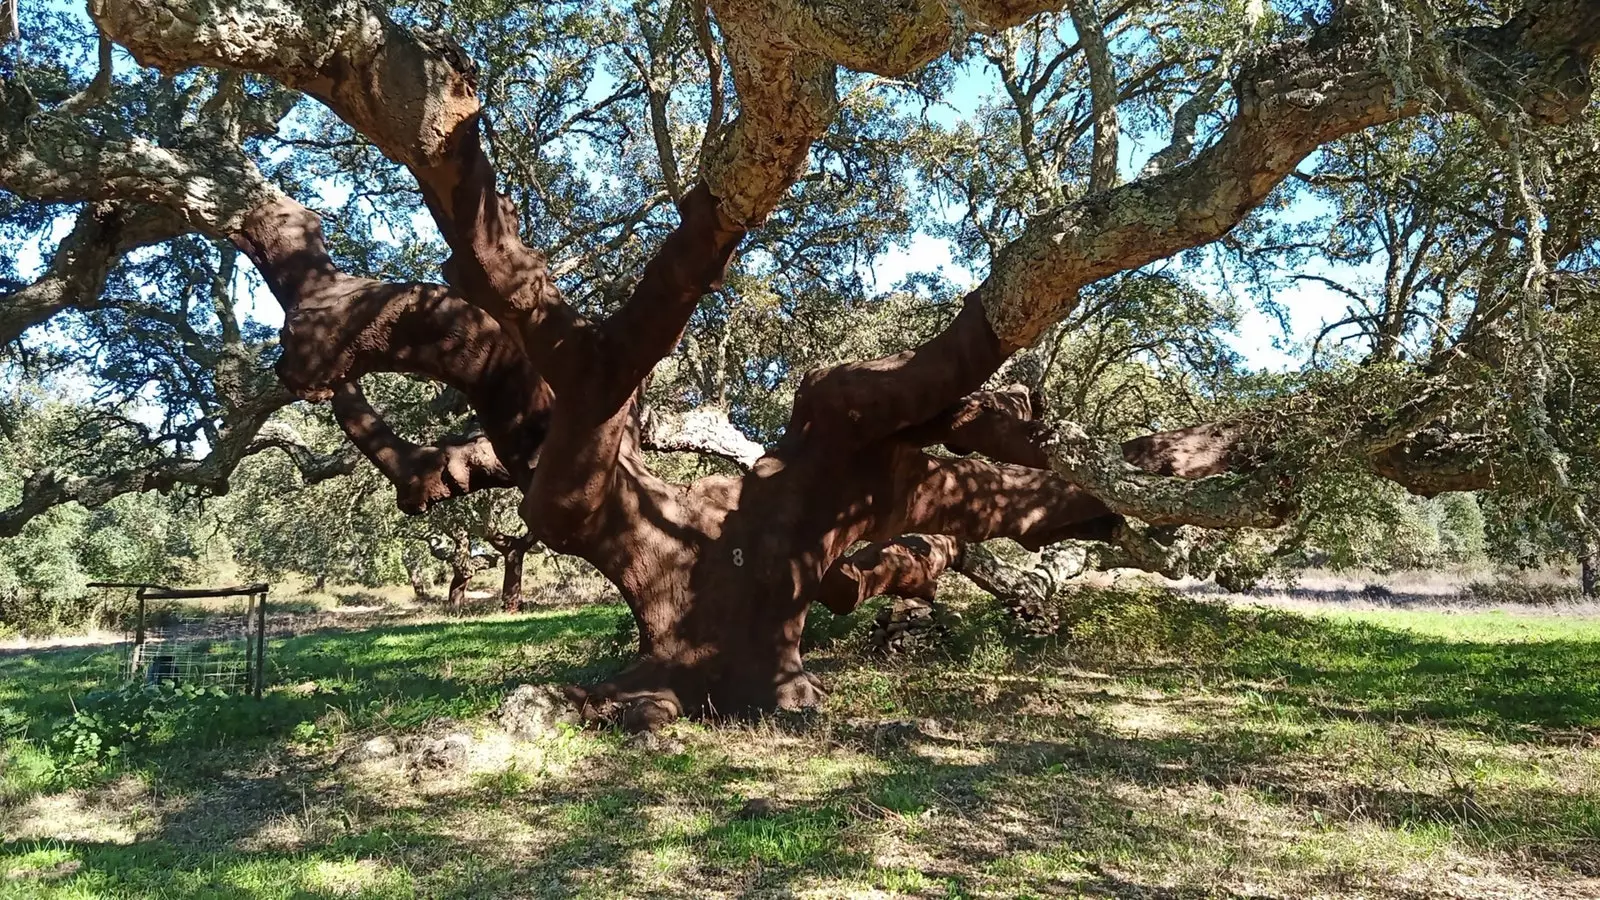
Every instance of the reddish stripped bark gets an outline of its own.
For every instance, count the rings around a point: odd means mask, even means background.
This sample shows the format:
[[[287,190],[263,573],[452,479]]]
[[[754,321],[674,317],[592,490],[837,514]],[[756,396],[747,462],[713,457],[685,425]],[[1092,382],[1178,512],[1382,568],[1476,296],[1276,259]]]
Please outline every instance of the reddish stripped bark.
[[[444,285],[382,282],[345,275],[336,268],[327,252],[317,214],[285,197],[251,212],[233,240],[257,267],[285,313],[277,371],[283,383],[305,399],[334,399],[335,413],[351,441],[396,485],[400,507],[418,513],[434,502],[485,487],[514,486],[529,483],[553,402],[553,394],[517,341],[497,321]],[[359,377],[372,372],[399,372],[425,376],[455,387],[468,399],[484,431],[485,438],[446,440],[435,447],[421,447],[399,439],[360,395]]]
[[[869,545],[836,561],[824,576],[815,601],[839,616],[849,614],[871,597],[885,595],[914,598],[931,601],[934,597],[938,578],[946,570],[958,567],[964,544],[954,538],[943,535],[905,535],[883,543]]]
[[[418,445],[397,435],[368,403],[358,384],[349,382],[340,386],[334,394],[332,411],[348,438],[397,488],[397,503],[402,511],[413,514],[424,512],[433,504],[451,498],[490,488],[515,487],[516,483],[499,459],[489,439],[483,436],[446,437],[431,445]]]

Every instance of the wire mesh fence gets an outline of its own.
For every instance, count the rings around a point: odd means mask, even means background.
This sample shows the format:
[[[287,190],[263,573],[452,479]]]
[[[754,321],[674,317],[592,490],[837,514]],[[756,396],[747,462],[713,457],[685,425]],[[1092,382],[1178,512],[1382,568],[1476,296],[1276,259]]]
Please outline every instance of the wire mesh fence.
[[[92,587],[135,589],[136,608],[126,654],[119,669],[121,679],[131,682],[212,687],[260,697],[265,684],[266,670],[268,584],[258,584],[216,589],[182,589],[150,584],[96,583]],[[177,600],[198,601],[233,600],[243,597],[243,611],[231,606],[194,621],[155,614],[151,601]]]
[[[229,639],[193,639],[180,636],[148,635],[143,643],[129,643],[122,671],[124,680],[149,684],[186,684],[221,687],[232,692],[253,692],[251,657],[253,637],[241,627],[239,636]]]

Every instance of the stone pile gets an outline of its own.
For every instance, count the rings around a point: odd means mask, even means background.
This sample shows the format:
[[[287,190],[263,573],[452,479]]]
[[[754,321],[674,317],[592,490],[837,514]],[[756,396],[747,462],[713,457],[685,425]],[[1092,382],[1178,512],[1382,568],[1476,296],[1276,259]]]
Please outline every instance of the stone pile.
[[[876,626],[871,634],[872,645],[880,651],[888,653],[906,653],[933,644],[943,630],[936,617],[934,607],[922,600],[906,598],[895,600],[879,612],[876,618]]]

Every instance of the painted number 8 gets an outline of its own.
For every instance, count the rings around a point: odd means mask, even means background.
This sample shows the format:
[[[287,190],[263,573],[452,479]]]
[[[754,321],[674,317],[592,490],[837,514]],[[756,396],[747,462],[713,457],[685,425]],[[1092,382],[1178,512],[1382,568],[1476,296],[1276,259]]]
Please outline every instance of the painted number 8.
[[[744,556],[742,548],[733,550],[733,564],[738,567],[743,567],[745,563]]]

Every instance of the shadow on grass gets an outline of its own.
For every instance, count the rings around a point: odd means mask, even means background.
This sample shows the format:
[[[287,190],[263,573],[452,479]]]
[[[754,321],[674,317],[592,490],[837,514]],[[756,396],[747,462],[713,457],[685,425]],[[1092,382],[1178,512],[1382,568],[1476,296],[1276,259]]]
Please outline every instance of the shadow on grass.
[[[894,747],[869,747],[870,733],[811,722],[789,732],[794,737],[859,749],[870,769],[754,817],[743,813],[749,789],[771,775],[770,766],[716,756],[715,731],[683,754],[647,755],[615,744],[580,771],[539,781],[510,795],[466,790],[365,819],[350,814],[350,796],[312,788],[308,802],[292,781],[304,772],[265,779],[260,791],[276,799],[234,808],[231,835],[172,827],[130,845],[68,841],[0,843],[10,869],[48,884],[53,865],[76,864],[60,882],[63,895],[176,896],[266,900],[281,897],[790,897],[832,890],[891,890],[919,896],[1019,895],[1242,900],[1283,895],[1223,888],[1230,873],[1279,866],[1300,851],[1230,821],[1162,800],[1174,789],[1288,778],[1293,756],[1260,751],[1235,756],[1237,745],[1216,735],[1160,739],[1129,738],[1086,725],[1070,738],[989,741],[983,761],[945,762],[950,752],[971,749],[967,741],[918,731]],[[292,852],[230,849],[268,821],[309,803],[308,812],[337,833],[306,840]],[[1357,888],[1360,896],[1401,899],[1425,895],[1403,887],[1351,882],[1349,870],[1331,865],[1307,876],[1322,895]],[[888,833],[910,835],[922,852],[916,866],[878,861],[875,851]],[[1181,861],[1174,886],[1140,865],[1143,860]],[[1417,809],[1415,823],[1396,808],[1397,825],[1435,824],[1431,810]],[[1526,824],[1509,818],[1496,823],[1504,832],[1530,838]],[[1308,794],[1275,798],[1287,808],[1310,804]]]
[[[1318,714],[1380,722],[1430,722],[1482,731],[1500,738],[1542,740],[1556,733],[1600,727],[1600,626],[1583,632],[1584,639],[1520,640],[1510,627],[1504,642],[1437,637],[1403,627],[1406,614],[1396,614],[1397,628],[1366,621],[1311,617],[1267,609],[1241,609],[1169,595],[1110,591],[1095,595],[1095,604],[1069,616],[1067,655],[1075,661],[1171,686],[1194,682],[1195,677],[1248,686],[1270,702],[1315,710]]]

